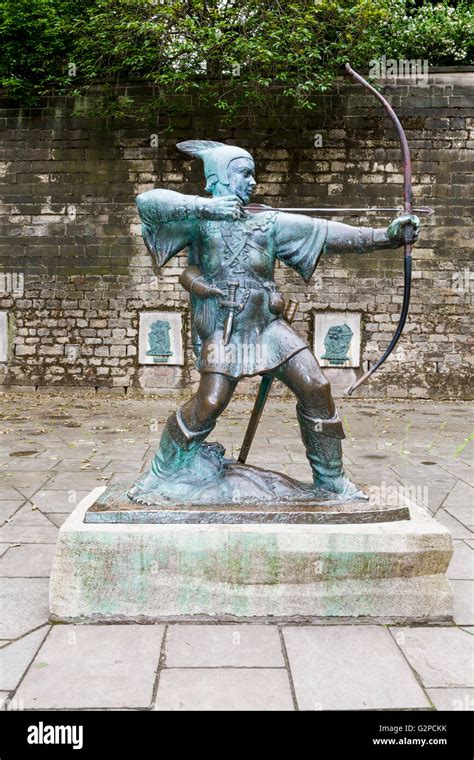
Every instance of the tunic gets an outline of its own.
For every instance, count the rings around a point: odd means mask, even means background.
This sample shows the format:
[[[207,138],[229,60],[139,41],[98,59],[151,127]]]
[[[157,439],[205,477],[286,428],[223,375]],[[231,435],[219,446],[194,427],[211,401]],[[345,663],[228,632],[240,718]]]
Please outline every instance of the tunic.
[[[186,218],[163,221],[163,199],[167,191],[150,191],[138,196],[137,203],[142,221],[142,232],[145,241],[160,267],[180,251],[187,247],[189,264],[198,265],[206,282],[215,284],[224,291],[226,297],[201,298],[191,294],[191,313],[192,333],[197,369],[201,372],[214,372],[237,378],[264,373],[276,368],[308,345],[276,311],[274,272],[276,260],[290,266],[308,283],[316,267],[326,240],[328,225],[326,220],[275,211],[264,212],[233,221],[212,221],[194,218]],[[227,299],[228,281],[239,281],[235,299],[239,306],[235,311],[231,336],[227,347],[223,342],[223,329],[228,310],[221,302]]]

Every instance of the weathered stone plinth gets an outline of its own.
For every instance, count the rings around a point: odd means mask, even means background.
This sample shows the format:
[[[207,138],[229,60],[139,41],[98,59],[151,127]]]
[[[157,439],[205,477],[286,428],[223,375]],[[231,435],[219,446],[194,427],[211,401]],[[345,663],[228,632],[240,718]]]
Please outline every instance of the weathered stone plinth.
[[[168,619],[250,618],[301,619],[353,618],[392,622],[446,620],[452,616],[452,592],[445,574],[453,551],[450,533],[419,507],[408,503],[411,519],[392,522],[328,524],[120,524],[84,522],[85,513],[105,489],[99,487],[85,498],[61,527],[51,578],[50,597],[51,619],[62,621],[129,621],[150,622]]]

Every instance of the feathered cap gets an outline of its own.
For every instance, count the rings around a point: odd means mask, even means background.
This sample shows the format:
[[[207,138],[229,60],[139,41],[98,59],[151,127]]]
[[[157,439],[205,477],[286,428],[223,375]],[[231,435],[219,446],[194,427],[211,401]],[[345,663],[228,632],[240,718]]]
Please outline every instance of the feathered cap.
[[[237,158],[245,158],[249,159],[253,162],[253,158],[249,152],[239,147],[208,140],[189,140],[177,144],[177,148],[187,154],[192,156],[201,158],[204,164],[204,171],[207,182],[206,189],[209,193],[217,180],[225,185],[229,184],[227,173],[227,169],[231,161]]]

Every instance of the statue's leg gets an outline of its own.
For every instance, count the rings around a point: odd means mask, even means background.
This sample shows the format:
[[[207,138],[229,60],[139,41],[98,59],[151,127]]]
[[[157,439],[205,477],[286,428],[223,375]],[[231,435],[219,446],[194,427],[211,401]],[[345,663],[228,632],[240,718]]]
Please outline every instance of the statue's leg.
[[[223,468],[223,446],[203,447],[201,444],[214,427],[218,417],[228,405],[237,381],[232,378],[216,374],[203,374],[196,394],[168,418],[149,472],[139,477],[127,494],[132,501],[143,504],[161,504],[163,500],[176,502],[189,501],[199,495],[200,491],[218,478]]]
[[[277,369],[275,374],[297,397],[297,413],[302,439],[306,449],[306,454],[313,472],[313,481],[318,488],[335,493],[347,498],[367,498],[363,492],[345,476],[343,468],[341,439],[345,437],[341,421],[337,412],[331,392],[330,384],[322,372],[316,359],[310,350],[305,349],[291,358]]]
[[[160,441],[160,445],[152,463],[152,473],[159,477],[166,477],[174,473],[188,462],[199,446],[214,428],[219,416],[226,408],[232,396],[237,381],[231,377],[214,373],[203,373],[196,394],[168,418]]]

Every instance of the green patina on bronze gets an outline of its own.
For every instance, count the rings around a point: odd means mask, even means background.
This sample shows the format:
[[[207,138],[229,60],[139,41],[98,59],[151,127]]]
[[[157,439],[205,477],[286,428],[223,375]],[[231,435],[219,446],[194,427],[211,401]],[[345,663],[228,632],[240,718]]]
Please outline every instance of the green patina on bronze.
[[[340,366],[350,359],[347,354],[353,334],[353,332],[347,324],[342,325],[336,325],[329,328],[324,338],[325,352],[321,358],[329,361],[333,365]]]
[[[188,267],[181,273],[180,282],[190,293],[192,343],[201,379],[197,393],[168,419],[149,473],[141,477],[129,491],[129,498],[140,505],[238,503],[260,500],[264,503],[332,495],[335,499],[358,500],[367,496],[345,476],[342,464],[343,429],[328,386],[309,345],[294,331],[285,315],[285,300],[274,279],[276,262],[291,267],[309,284],[321,257],[397,248],[403,243],[405,226],[409,225],[417,236],[418,218],[408,214],[394,219],[388,228],[355,227],[326,219],[248,205],[256,185],[254,158],[242,147],[209,140],[187,140],[176,146],[192,158],[202,159],[208,197],[192,196],[166,189],[147,190],[136,198],[142,225],[143,238],[159,269],[185,248],[188,252]],[[298,399],[297,412],[302,438],[313,475],[313,486],[227,460],[221,444],[205,442],[229,402],[240,378],[256,375],[275,376],[288,386]],[[343,326],[329,333],[332,364],[344,363],[349,327]],[[161,354],[166,345],[162,327],[148,353]]]
[[[166,363],[169,357],[173,355],[170,344],[170,338],[169,334],[171,329],[170,322],[163,320],[157,320],[151,325],[148,337],[148,342],[150,349],[146,351],[147,356],[152,356],[155,363]]]

